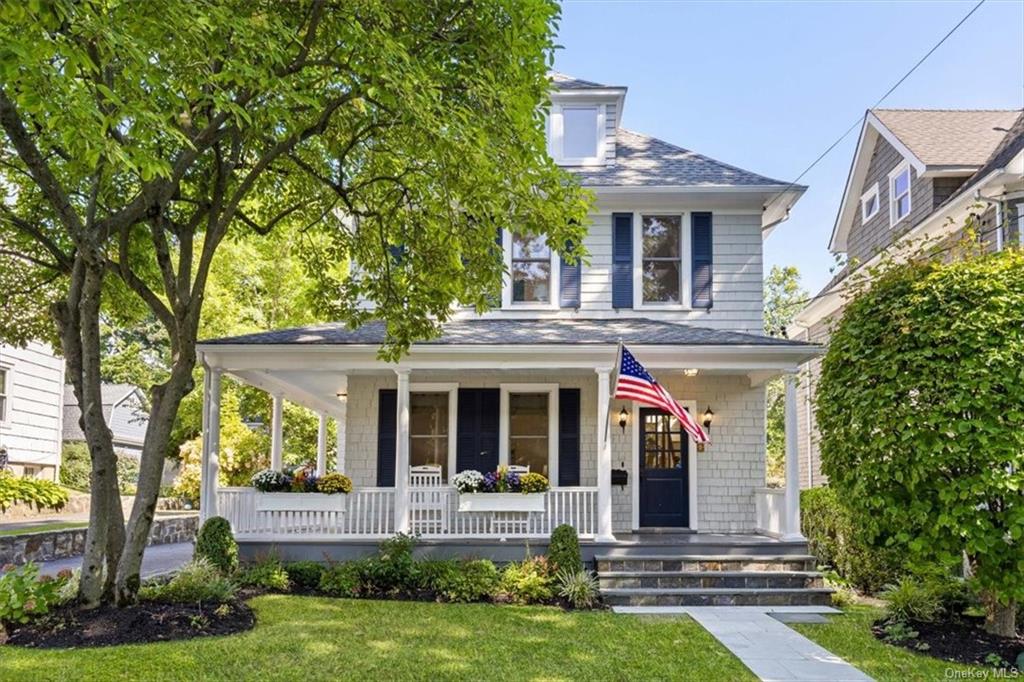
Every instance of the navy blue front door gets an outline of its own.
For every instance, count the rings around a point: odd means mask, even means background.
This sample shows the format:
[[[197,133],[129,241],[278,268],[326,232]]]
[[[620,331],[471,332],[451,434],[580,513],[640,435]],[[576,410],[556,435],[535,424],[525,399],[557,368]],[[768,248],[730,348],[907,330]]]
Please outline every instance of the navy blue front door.
[[[682,429],[677,418],[658,409],[642,408],[639,412],[640,443],[639,458],[639,526],[644,527],[689,527],[688,437]]]

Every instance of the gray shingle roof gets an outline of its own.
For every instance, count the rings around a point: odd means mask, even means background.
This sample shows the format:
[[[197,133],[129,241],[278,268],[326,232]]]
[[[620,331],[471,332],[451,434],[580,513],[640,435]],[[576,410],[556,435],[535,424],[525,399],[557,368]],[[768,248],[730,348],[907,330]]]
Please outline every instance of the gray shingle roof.
[[[570,89],[599,89],[619,86],[611,86],[573,77],[569,75],[551,70],[548,75],[555,88],[567,90]]]
[[[1021,114],[1021,110],[929,110],[879,109],[871,112],[927,166],[982,166],[1004,139],[1008,130]]]
[[[569,171],[574,172],[584,186],[702,186],[706,187],[729,186],[789,185],[785,182],[750,172],[647,135],[619,128],[616,137],[616,152],[614,165],[595,167],[566,167]],[[801,185],[794,189],[804,189]]]
[[[765,336],[645,319],[579,319],[567,320],[535,319],[471,319],[445,323],[441,336],[416,344],[425,346],[440,345],[603,345],[619,343],[642,345],[701,345],[807,346],[801,342]],[[353,330],[340,323],[271,331],[203,341],[203,345],[380,345],[385,339],[385,328],[383,322],[372,322]]]

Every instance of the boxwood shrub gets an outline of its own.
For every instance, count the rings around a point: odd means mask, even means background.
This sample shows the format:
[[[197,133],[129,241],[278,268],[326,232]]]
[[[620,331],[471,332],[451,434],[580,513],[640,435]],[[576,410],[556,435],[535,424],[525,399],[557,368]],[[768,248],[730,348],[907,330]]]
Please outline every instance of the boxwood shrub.
[[[238,549],[237,544],[233,537],[229,521],[222,517],[216,516],[208,519],[204,522],[197,536],[194,555],[197,558],[201,557],[207,560],[225,575],[231,575],[238,567]]]

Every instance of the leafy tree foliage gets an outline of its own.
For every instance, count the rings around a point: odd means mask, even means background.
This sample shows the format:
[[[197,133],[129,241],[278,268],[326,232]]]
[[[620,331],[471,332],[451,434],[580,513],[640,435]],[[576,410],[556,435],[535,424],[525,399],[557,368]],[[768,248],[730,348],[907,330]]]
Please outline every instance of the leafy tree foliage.
[[[966,553],[989,606],[989,629],[1004,634],[1013,631],[1013,608],[1024,596],[1024,351],[1024,252],[1012,250],[945,263],[932,259],[915,259],[875,272],[868,288],[850,301],[832,335],[816,397],[824,473],[872,540],[899,548],[914,562],[955,566]]]
[[[800,285],[800,274],[795,266],[781,266],[775,265],[764,280],[764,321],[765,333],[771,336],[784,337],[788,326],[807,301],[807,293]],[[780,378],[768,382],[766,386],[766,477],[770,483],[782,482],[784,478],[785,438],[785,400],[784,381]]]
[[[384,357],[395,358],[414,340],[436,333],[456,304],[487,306],[504,268],[494,239],[499,228],[546,235],[553,245],[580,244],[589,202],[587,194],[546,156],[543,109],[558,6],[551,0],[359,0],[343,3],[166,0],[153,12],[131,3],[59,1],[44,3],[7,3],[0,7],[0,159],[0,249],[13,266],[3,270],[0,337],[17,341],[45,333],[52,312],[69,379],[84,410],[82,422],[93,463],[91,515],[79,592],[85,604],[134,602],[167,447],[180,402],[194,387],[195,346],[214,259],[221,245],[239,235],[264,235],[287,225],[310,235],[307,272],[315,281],[310,294],[324,314],[357,324],[375,314],[388,323]],[[151,409],[135,503],[126,527],[117,498],[114,452],[101,407],[102,320],[155,318],[167,343],[168,371],[150,390]]]

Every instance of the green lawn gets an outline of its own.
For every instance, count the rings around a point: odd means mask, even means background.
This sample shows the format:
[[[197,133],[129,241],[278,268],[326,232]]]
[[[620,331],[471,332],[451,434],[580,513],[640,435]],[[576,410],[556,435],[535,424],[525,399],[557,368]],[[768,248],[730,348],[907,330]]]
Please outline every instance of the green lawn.
[[[884,643],[876,639],[871,632],[871,624],[883,615],[880,609],[867,606],[852,606],[844,609],[844,615],[830,617],[829,624],[801,624],[791,626],[802,634],[839,656],[877,680],[941,680],[954,679],[954,670],[958,673],[976,673],[972,678],[966,674],[958,675],[955,679],[985,679],[978,674],[987,671],[990,680],[993,674],[992,670],[951,663]]]
[[[7,536],[49,531],[61,530],[75,528],[84,528],[88,526],[88,522],[55,522],[33,525],[28,524],[21,527],[5,530],[0,530],[0,536]]]
[[[135,680],[318,679],[459,679],[614,680],[637,679],[754,680],[746,668],[696,623],[687,618],[642,618],[602,612],[567,613],[554,608],[367,601],[266,595],[251,601],[259,622],[253,631],[240,635],[179,642],[60,652],[27,650],[0,646],[0,680],[131,679]]]

